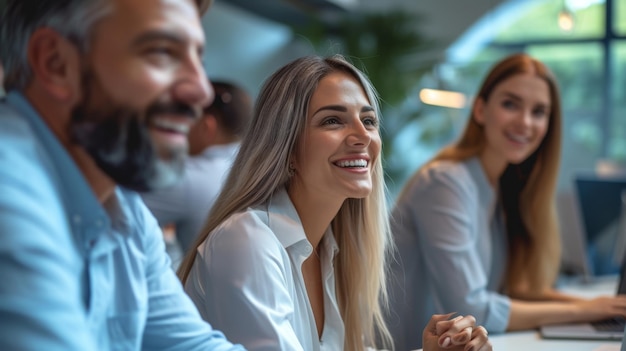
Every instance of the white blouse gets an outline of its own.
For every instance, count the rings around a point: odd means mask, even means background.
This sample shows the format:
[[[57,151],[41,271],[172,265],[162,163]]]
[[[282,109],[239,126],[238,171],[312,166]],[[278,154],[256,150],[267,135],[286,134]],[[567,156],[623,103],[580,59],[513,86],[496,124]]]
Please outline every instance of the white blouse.
[[[344,342],[344,327],[339,310],[336,296],[333,259],[339,250],[330,227],[321,240],[321,255],[325,318],[321,340],[317,336],[317,329],[302,273],[302,263],[313,253],[313,249],[306,237],[299,217],[285,189],[274,194],[273,198],[265,205],[234,214],[221,224],[198,249],[198,254],[186,283],[185,290],[198,308],[203,318],[215,328],[222,331],[231,342],[241,343],[249,350],[342,350]]]

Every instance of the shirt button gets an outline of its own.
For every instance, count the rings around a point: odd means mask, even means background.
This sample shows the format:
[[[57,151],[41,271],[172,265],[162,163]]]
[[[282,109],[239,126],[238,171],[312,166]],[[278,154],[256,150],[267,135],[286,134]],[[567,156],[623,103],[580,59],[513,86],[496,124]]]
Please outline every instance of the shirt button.
[[[103,226],[103,224],[102,220],[97,220],[95,223],[95,225],[99,228]]]
[[[306,247],[305,245],[305,254],[309,255],[311,254],[313,250],[312,251],[312,247],[311,245],[307,245]]]
[[[81,221],[81,217],[78,215],[74,215],[73,217],[73,221],[75,224],[79,224]]]

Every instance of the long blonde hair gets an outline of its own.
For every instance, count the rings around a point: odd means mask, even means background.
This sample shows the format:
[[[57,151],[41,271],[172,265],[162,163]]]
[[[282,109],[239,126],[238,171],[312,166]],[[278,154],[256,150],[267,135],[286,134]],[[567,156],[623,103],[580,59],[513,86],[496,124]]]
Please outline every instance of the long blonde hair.
[[[559,90],[557,82],[551,71],[541,62],[525,54],[514,54],[502,60],[493,67],[484,80],[474,102],[480,99],[486,102],[497,85],[514,75],[530,73],[544,80],[549,85],[551,108],[547,134],[536,151],[526,160],[516,165],[510,163],[499,180],[500,198],[504,207],[508,240],[507,291],[513,295],[517,292],[532,293],[539,293],[552,286],[558,273],[561,251],[561,245],[555,203],[555,196],[560,159],[562,115]],[[486,145],[486,138],[482,127],[476,120],[472,110],[468,123],[460,139],[455,143],[445,148],[428,163],[426,167],[435,161],[444,160],[460,161],[480,154]]]
[[[216,227],[233,214],[266,203],[276,190],[289,184],[289,163],[304,133],[309,102],[319,83],[325,76],[338,71],[348,73],[360,82],[372,106],[380,118],[377,95],[369,80],[357,69],[339,55],[327,58],[309,56],[298,59],[284,66],[268,78],[261,90],[255,108],[254,117],[242,142],[240,150],[220,195],[215,203],[204,228],[193,249],[187,254],[178,271],[179,276],[184,283],[188,277],[196,256],[198,246],[202,244]],[[347,199],[331,223],[339,248],[335,266],[338,301],[346,332],[344,350],[362,350],[364,343],[374,346],[377,331],[384,341],[390,344],[390,337],[382,317],[382,306],[387,302],[385,282],[386,259],[391,241],[387,213],[384,178],[381,157],[373,159],[372,172],[373,189],[370,195],[362,199]]]

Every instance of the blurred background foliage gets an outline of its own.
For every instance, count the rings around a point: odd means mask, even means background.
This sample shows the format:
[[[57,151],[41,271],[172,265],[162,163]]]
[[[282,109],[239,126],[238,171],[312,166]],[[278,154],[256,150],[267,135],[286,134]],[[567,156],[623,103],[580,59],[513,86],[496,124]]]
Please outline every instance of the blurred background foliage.
[[[421,52],[426,52],[434,46],[434,42],[419,32],[416,25],[420,21],[419,16],[400,11],[393,11],[386,13],[373,13],[354,15],[348,14],[331,25],[314,18],[305,26],[295,26],[291,29],[298,35],[305,38],[314,46],[316,53],[324,56],[337,53],[343,55],[360,69],[367,74],[380,96],[383,119],[381,131],[383,142],[383,155],[385,160],[392,159],[394,152],[394,139],[404,126],[421,117],[421,107],[416,104],[406,104],[408,100],[417,101],[415,88],[422,77],[433,69],[436,60],[427,58],[418,59]],[[404,170],[404,166],[386,161],[385,168],[388,180],[397,179]]]

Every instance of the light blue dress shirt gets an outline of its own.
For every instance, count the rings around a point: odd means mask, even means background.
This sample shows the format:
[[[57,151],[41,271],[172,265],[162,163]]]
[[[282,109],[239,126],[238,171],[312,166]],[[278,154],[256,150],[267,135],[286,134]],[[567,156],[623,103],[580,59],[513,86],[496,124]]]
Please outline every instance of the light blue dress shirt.
[[[0,106],[0,281],[0,350],[68,351],[115,350],[240,350],[202,320],[171,269],[160,230],[156,221],[135,193],[119,188],[107,203],[101,205],[73,160],[25,98],[13,91]]]
[[[397,350],[407,350],[421,347],[421,331],[426,325],[432,314],[454,312],[464,315],[471,314],[490,332],[502,332],[506,329],[510,312],[510,299],[502,294],[507,262],[507,242],[501,207],[497,205],[496,195],[485,174],[478,158],[471,158],[463,162],[442,161],[418,172],[411,180],[406,190],[400,197],[392,213],[391,226],[399,255],[392,261],[390,287],[391,309],[387,319]]]
[[[342,351],[344,344],[344,326],[339,310],[336,294],[333,260],[339,248],[330,229],[322,237],[320,253],[325,317],[322,336],[318,339],[318,333],[302,273],[302,264],[313,252],[312,246],[307,239],[297,212],[285,190],[279,190],[267,204],[234,214],[221,224],[198,249],[198,254],[184,287],[198,308],[203,318],[222,331],[230,340],[243,344],[248,350],[261,351],[287,350],[292,351]]]

